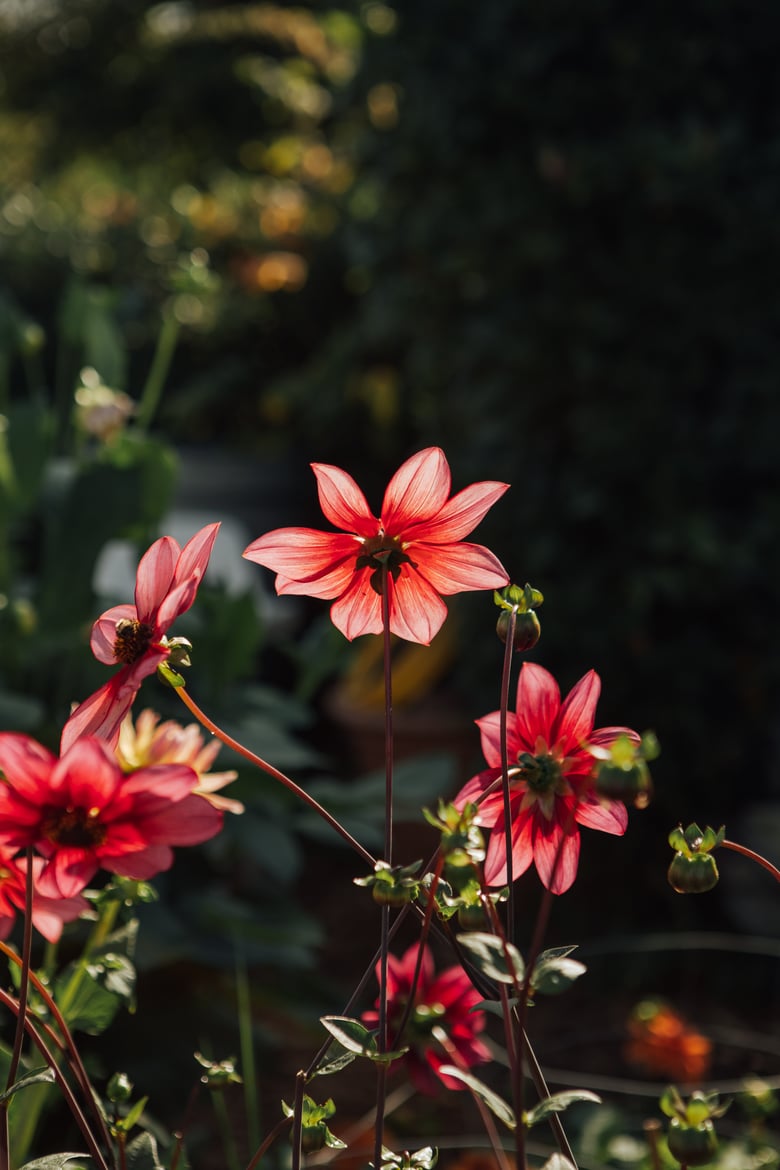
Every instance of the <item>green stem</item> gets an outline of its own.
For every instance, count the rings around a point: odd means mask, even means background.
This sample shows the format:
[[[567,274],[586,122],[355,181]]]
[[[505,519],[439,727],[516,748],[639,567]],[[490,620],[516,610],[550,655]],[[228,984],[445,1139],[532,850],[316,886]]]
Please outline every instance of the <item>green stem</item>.
[[[201,724],[227,746],[239,754],[249,762],[280,782],[301,800],[321,816],[361,857],[373,870],[377,860],[322,806],[302,788],[283,773],[235,740],[210,719],[198,706],[187,692],[185,686],[175,688],[175,692],[184,704]]]
[[[235,1140],[222,1089],[211,1089],[210,1093],[223,1147],[225,1163],[227,1170],[240,1170],[240,1163]]]
[[[150,369],[142,391],[136,416],[137,427],[143,431],[147,431],[158,408],[167,375],[170,367],[177,343],[180,325],[172,311],[168,310],[164,313],[162,323]]]
[[[260,1137],[257,1113],[259,1097],[257,1090],[256,1068],[254,1050],[250,992],[246,960],[242,954],[238,954],[236,961],[236,986],[242,1073],[243,1078],[248,1140],[251,1148],[256,1148],[260,1142]]]

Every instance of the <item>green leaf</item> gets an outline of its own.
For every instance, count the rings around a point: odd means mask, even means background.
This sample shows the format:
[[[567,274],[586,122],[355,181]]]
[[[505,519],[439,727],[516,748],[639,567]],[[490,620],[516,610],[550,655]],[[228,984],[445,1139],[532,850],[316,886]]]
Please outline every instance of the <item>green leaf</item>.
[[[347,1050],[358,1055],[368,1055],[376,1050],[375,1038],[376,1034],[367,1028],[359,1021],[348,1017],[332,1016],[324,1016],[319,1020],[329,1033]]]
[[[496,981],[511,984],[522,983],[525,975],[525,964],[520,952],[511,944],[506,942],[494,935],[483,933],[470,933],[457,936],[458,943],[471,954],[472,960],[481,972]]]
[[[75,1153],[62,1153],[48,1155],[25,1164],[20,1170],[61,1170],[67,1164],[71,1162],[75,1159],[79,1159],[91,1164],[91,1160],[89,1154]]]
[[[337,1042],[335,1045],[331,1045],[323,1058],[323,1062],[315,1068],[311,1077],[330,1075],[339,1071],[354,1061],[357,1055],[355,1052],[347,1049]]]
[[[587,970],[584,964],[576,960],[565,957],[545,959],[542,955],[535,965],[529,982],[534,993],[553,995],[562,993]]]
[[[8,1089],[0,1094],[0,1103],[10,1099],[19,1091],[31,1085],[43,1083],[53,1083],[55,1078],[53,1070],[47,1066],[42,1066],[23,1076]]]
[[[544,1099],[523,1115],[524,1125],[529,1128],[547,1118],[554,1113],[562,1112],[571,1104],[578,1101],[585,1101],[600,1104],[602,1099],[592,1092],[587,1090],[569,1090],[554,1094]]]
[[[159,1159],[158,1154],[157,1144],[153,1136],[147,1132],[142,1132],[127,1145],[125,1153],[125,1170],[163,1170],[163,1166]]]
[[[516,1120],[512,1108],[500,1097],[476,1077],[466,1071],[455,1066],[444,1065],[440,1067],[439,1072],[462,1082],[488,1107],[495,1116],[511,1129],[516,1128]]]

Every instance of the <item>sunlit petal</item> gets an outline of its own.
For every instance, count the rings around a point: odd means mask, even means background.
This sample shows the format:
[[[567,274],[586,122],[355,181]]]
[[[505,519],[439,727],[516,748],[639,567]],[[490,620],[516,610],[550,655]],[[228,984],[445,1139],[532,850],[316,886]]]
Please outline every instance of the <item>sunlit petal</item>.
[[[379,530],[379,521],[371,512],[363,492],[351,476],[339,468],[330,465],[313,463],[312,468],[317,479],[318,490],[320,505],[325,516],[335,527],[363,536],[375,535]]]
[[[381,633],[383,628],[380,597],[370,585],[371,570],[364,570],[353,574],[353,578],[344,594],[333,603],[330,612],[332,621],[349,641],[361,635]]]
[[[404,639],[427,646],[439,630],[447,615],[447,608],[435,590],[423,577],[416,572],[402,572],[397,580],[388,579],[390,595],[389,603],[391,632]]]
[[[442,450],[436,446],[419,452],[406,461],[392,477],[387,487],[382,506],[381,518],[386,532],[399,536],[407,526],[428,520],[435,516],[445,503],[449,494],[451,479],[449,466]]]
[[[560,750],[566,754],[585,743],[588,739],[592,730],[601,687],[600,680],[596,672],[591,670],[572,688],[562,705],[559,718],[553,733]]]
[[[507,584],[509,577],[499,560],[485,547],[476,544],[462,543],[440,546],[413,542],[406,551],[420,572],[440,594],[449,595],[468,590],[495,589]]]
[[[510,485],[494,481],[483,481],[471,485],[458,493],[446,502],[432,519],[414,525],[410,534],[413,539],[433,543],[448,543],[460,541],[476,527],[496,501],[506,492]]]
[[[100,661],[108,665],[115,665],[117,660],[114,651],[116,640],[116,627],[118,622],[124,620],[137,621],[137,611],[135,605],[123,604],[112,607],[103,613],[95,622],[92,628],[90,643],[94,656]]]
[[[151,545],[139,562],[136,576],[135,605],[139,620],[146,623],[153,624],[156,617],[156,611],[173,583],[176,565],[180,552],[179,544],[171,536],[163,536]]]
[[[551,730],[560,710],[560,693],[557,682],[547,670],[537,664],[525,662],[522,666],[518,682],[516,707],[517,713],[516,729],[518,741],[526,751],[534,752],[537,741],[540,736],[550,743]]]

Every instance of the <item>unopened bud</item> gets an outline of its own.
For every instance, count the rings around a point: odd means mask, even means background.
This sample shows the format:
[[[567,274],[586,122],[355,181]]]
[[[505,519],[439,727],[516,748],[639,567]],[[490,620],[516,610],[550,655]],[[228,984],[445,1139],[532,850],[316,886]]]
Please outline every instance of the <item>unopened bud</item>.
[[[532,649],[537,643],[541,632],[539,618],[533,610],[515,614],[514,628],[512,636],[512,643],[514,650],[525,651]],[[496,631],[501,641],[506,644],[511,626],[511,611],[502,610],[497,620]]]

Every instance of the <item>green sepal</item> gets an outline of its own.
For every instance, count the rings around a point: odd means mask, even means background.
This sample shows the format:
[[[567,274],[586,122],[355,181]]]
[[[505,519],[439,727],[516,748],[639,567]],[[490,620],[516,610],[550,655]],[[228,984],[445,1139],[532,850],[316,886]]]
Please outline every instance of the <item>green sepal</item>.
[[[537,1103],[531,1110],[523,1113],[523,1122],[526,1128],[530,1128],[555,1113],[563,1112],[570,1104],[583,1101],[601,1104],[601,1098],[592,1091],[575,1089],[553,1094]]]
[[[328,1129],[326,1122],[335,1115],[336,1108],[332,1098],[320,1105],[307,1095],[302,1098],[301,1121],[301,1145],[305,1153],[315,1152],[325,1147],[336,1149],[347,1149],[347,1144],[336,1136]],[[294,1109],[282,1100],[281,1105],[284,1116],[291,1119],[294,1115]]]
[[[8,1089],[0,1093],[0,1104],[13,1098],[16,1093],[32,1085],[43,1083],[53,1083],[55,1079],[53,1070],[47,1066],[42,1066],[31,1071],[20,1078]],[[78,1155],[70,1155],[73,1157]]]
[[[148,1101],[148,1095],[137,1101],[128,1111],[125,1116],[113,1122],[111,1126],[112,1133],[116,1136],[120,1134],[127,1134],[138,1122],[143,1112]]]
[[[161,662],[157,668],[157,676],[164,684],[176,689],[178,689],[185,686],[185,680],[183,676],[175,671],[167,662]]]
[[[521,954],[513,945],[491,934],[477,932],[457,936],[458,943],[469,952],[475,965],[483,974],[496,981],[511,984],[521,984],[525,976],[525,964]]]
[[[400,1155],[382,1146],[382,1153],[381,1170],[420,1170],[432,1170],[438,1160],[438,1148],[429,1146],[424,1147],[412,1153],[405,1150]],[[373,1166],[373,1162],[368,1164]]]
[[[528,583],[522,587],[512,584],[506,586],[500,591],[494,591],[494,602],[496,606],[504,610],[510,610],[515,609],[517,613],[524,613],[532,611],[542,605],[544,600],[543,594]]]

